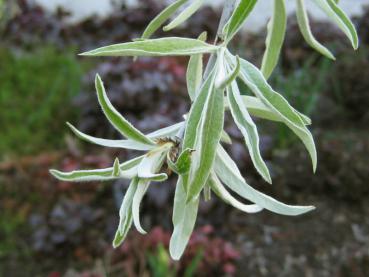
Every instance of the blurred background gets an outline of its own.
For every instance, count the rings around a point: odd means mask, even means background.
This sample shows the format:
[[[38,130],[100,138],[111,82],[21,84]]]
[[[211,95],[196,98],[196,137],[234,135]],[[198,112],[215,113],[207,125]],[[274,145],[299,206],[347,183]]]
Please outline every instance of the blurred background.
[[[317,38],[335,52],[338,61],[331,62],[309,49],[299,33],[294,14],[290,15],[287,35],[280,64],[270,81],[297,109],[314,119],[312,127],[319,154],[319,168],[314,176],[306,151],[292,133],[281,125],[258,120],[262,140],[261,147],[273,175],[273,186],[266,185],[255,172],[238,129],[227,119],[226,128],[235,142],[228,149],[252,186],[282,201],[293,204],[314,204],[318,209],[307,215],[291,218],[265,212],[255,215],[242,214],[213,197],[210,202],[202,204],[195,232],[183,260],[173,263],[166,252],[171,231],[171,213],[175,180],[150,188],[142,210],[143,225],[151,232],[146,236],[141,236],[133,228],[123,246],[114,252],[111,243],[118,221],[118,209],[127,184],[123,182],[78,184],[58,182],[49,175],[48,168],[68,170],[108,167],[117,156],[123,161],[134,156],[134,152],[109,150],[82,142],[73,136],[64,123],[69,121],[88,134],[108,138],[120,138],[110,126],[98,106],[92,80],[97,72],[102,76],[113,104],[140,130],[147,132],[178,122],[190,107],[185,85],[186,58],[143,58],[134,63],[128,58],[83,58],[76,55],[82,51],[139,37],[147,24],[164,6],[163,2],[151,0],[131,1],[106,0],[52,1],[0,0],[0,270],[0,276],[258,276],[369,276],[369,140],[368,136],[369,108],[369,0],[345,0],[340,2],[353,18],[361,39],[361,49],[353,52],[343,34],[312,8],[312,29]],[[244,32],[236,39],[231,48],[259,66],[264,48],[265,28],[270,1],[261,1]],[[219,5],[206,6],[185,25],[168,35],[196,37],[204,30],[214,39],[219,17]]]

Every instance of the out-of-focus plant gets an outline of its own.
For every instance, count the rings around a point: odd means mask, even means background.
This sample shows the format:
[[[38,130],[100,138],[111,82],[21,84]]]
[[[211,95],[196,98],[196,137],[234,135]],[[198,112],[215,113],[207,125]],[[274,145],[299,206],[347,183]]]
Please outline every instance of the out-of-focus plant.
[[[2,31],[7,21],[11,20],[14,16],[18,14],[19,10],[18,3],[17,1],[7,0],[0,0],[0,32]]]
[[[309,117],[313,115],[321,95],[327,89],[327,83],[332,67],[332,62],[326,59],[320,60],[316,63],[316,56],[314,55],[307,59],[301,68],[289,72],[285,74],[281,73],[272,76],[271,81],[278,90],[283,90],[283,94],[287,99],[291,99],[291,104],[298,110]],[[279,125],[276,136],[277,146],[284,148],[288,147],[295,141],[296,137],[291,134],[288,127],[284,125]]]
[[[52,47],[43,47],[32,53],[21,53],[0,47],[0,101],[1,105],[0,116],[1,131],[0,148],[1,156],[9,154],[33,154],[45,149],[46,143],[53,148],[61,146],[63,140],[63,133],[54,118],[74,118],[78,114],[71,108],[60,109],[60,103],[75,96],[79,93],[82,73],[81,67],[79,63],[69,50],[64,53],[59,52]],[[29,140],[30,144],[24,144],[24,140]]]
[[[317,153],[312,135],[307,127],[312,122],[309,118],[293,108],[281,94],[272,89],[267,80],[277,64],[285,33],[286,19],[285,0],[274,0],[274,14],[270,23],[265,52],[261,69],[229,51],[227,46],[242,27],[258,0],[225,1],[223,12],[217,37],[213,44],[206,43],[207,37],[203,32],[198,39],[176,37],[149,39],[153,34],[185,4],[185,8],[165,27],[164,31],[172,30],[190,18],[203,4],[203,0],[186,1],[178,0],[161,12],[148,26],[141,38],[131,42],[102,47],[82,54],[84,56],[123,56],[127,57],[158,56],[190,56],[187,74],[187,85],[190,98],[193,103],[189,113],[183,116],[185,121],[146,135],[130,124],[111,104],[108,98],[101,78],[97,74],[95,82],[99,103],[108,120],[126,139],[122,140],[111,140],[96,138],[83,133],[69,124],[75,134],[86,141],[107,147],[123,148],[144,151],[143,155],[123,163],[116,159],[112,167],[106,169],[75,171],[67,173],[51,170],[52,174],[60,180],[79,182],[84,181],[106,181],[123,178],[131,180],[120,210],[120,222],[112,245],[117,248],[124,240],[133,222],[139,232],[146,233],[141,224],[139,215],[141,202],[151,183],[165,181],[169,174],[163,170],[165,164],[178,178],[174,202],[173,220],[174,230],[170,243],[170,253],[173,259],[179,259],[183,254],[195,224],[202,191],[206,200],[210,199],[212,192],[229,204],[247,213],[257,213],[264,209],[280,214],[292,216],[299,215],[313,210],[314,206],[292,206],[284,204],[254,189],[246,183],[236,164],[220,144],[232,142],[223,130],[225,112],[229,111],[243,135],[252,160],[256,169],[267,182],[271,183],[269,170],[261,155],[257,128],[251,116],[282,122],[294,132],[302,141],[310,154],[314,171],[317,165]],[[357,37],[353,24],[333,0],[314,0],[347,35],[357,49]],[[245,96],[241,93],[238,81],[244,83],[255,96]],[[244,204],[232,196],[225,187],[246,199],[255,204]],[[301,26],[302,31],[311,39],[308,21],[304,17]],[[205,70],[203,70],[203,57],[206,53],[211,56]],[[302,0],[300,0],[298,12],[300,16],[306,15]],[[317,44],[314,40],[312,44],[317,49]]]
[[[169,276],[168,277],[178,276],[178,272],[171,266],[171,260],[169,254],[162,244],[159,244],[157,248],[156,253],[148,255],[148,261],[151,273],[153,277]],[[203,253],[200,249],[194,258],[186,268],[186,269],[182,276],[187,277],[195,276],[195,274],[201,261],[203,257]]]
[[[145,236],[143,237],[136,233],[132,233],[128,238],[122,247],[113,253],[107,263],[107,268],[121,268],[123,272],[143,276],[149,271],[151,276],[211,276],[215,275],[228,276],[233,276],[236,271],[236,264],[240,257],[240,253],[235,249],[235,245],[221,238],[216,232],[212,226],[207,225],[195,230],[188,244],[187,250],[180,261],[176,262],[170,259],[170,256],[166,248],[170,242],[170,233],[161,227],[156,227]]]

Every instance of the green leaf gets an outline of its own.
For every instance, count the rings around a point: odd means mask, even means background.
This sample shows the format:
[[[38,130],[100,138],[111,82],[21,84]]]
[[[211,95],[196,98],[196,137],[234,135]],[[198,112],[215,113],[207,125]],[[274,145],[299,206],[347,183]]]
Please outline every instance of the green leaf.
[[[97,94],[100,105],[105,115],[110,122],[114,127],[116,129],[124,136],[129,139],[136,141],[143,144],[155,145],[155,143],[138,130],[130,123],[113,107],[108,98],[102,81],[99,75],[96,75],[96,82],[95,80],[96,86]]]
[[[266,106],[261,100],[255,97],[249,96],[242,96],[242,100],[248,111],[252,116],[258,117],[264,119],[270,120],[272,121],[283,122],[283,117],[282,117],[271,109]],[[305,125],[311,125],[311,122],[312,123],[310,118],[298,112]]]
[[[231,17],[227,24],[226,24],[223,32],[225,35],[225,39],[228,43],[240,29],[245,21],[246,20],[253,9],[257,1],[258,0],[241,0]]]
[[[316,170],[317,164],[317,153],[313,137],[309,130],[306,127],[300,116],[293,107],[290,106],[286,99],[272,89],[265,79],[260,71],[253,65],[245,60],[241,60],[241,71],[240,76],[243,81],[264,104],[280,116],[285,124],[302,140],[310,155],[312,162],[314,171]]]
[[[196,100],[192,106],[189,114],[187,118],[185,134],[183,142],[183,149],[188,149],[186,148],[192,149],[194,148],[196,139],[197,129],[200,123],[203,110],[204,107],[211,90],[212,90],[214,86],[215,72],[214,68],[205,81],[200,90],[199,94],[196,98]]]
[[[265,163],[261,155],[259,147],[260,143],[257,127],[256,126],[243,103],[238,87],[237,82],[233,82],[227,89],[228,100],[233,118],[237,126],[243,135],[252,160],[255,167],[258,172],[268,183],[272,182],[269,172],[268,168]]]
[[[142,151],[149,151],[154,149],[157,145],[152,145],[144,144],[131,140],[113,140],[97,138],[89,135],[85,134],[77,129],[69,123],[67,124],[71,129],[74,134],[81,139],[94,144],[106,147],[128,149]],[[160,138],[167,137],[174,137],[185,123],[181,122],[174,125],[160,129],[154,132],[148,134],[145,136],[153,140]]]
[[[194,150],[188,148],[180,154],[180,155],[175,163],[171,160],[170,154],[168,151],[167,158],[167,164],[172,171],[179,175],[183,178],[188,178],[188,173],[189,173],[192,161],[192,154]]]
[[[314,0],[314,1],[318,7],[319,6],[333,22],[335,22],[340,29],[344,32],[349,39],[352,45],[355,50],[357,49],[359,45],[359,41],[357,33],[354,25],[350,19],[336,3],[334,0]]]
[[[146,234],[146,231],[141,227],[139,214],[141,202],[149,187],[151,181],[157,181],[159,182],[164,181],[168,178],[167,174],[156,174],[161,168],[166,157],[170,149],[169,143],[168,145],[163,145],[163,146],[148,153],[142,160],[138,167],[138,178],[140,179],[133,199],[132,209],[133,217],[133,221],[138,231],[143,234]]]
[[[224,73],[222,77],[221,75],[223,74],[218,75],[217,79],[215,83],[215,87],[220,90],[222,91],[226,89],[238,76],[240,71],[240,60],[238,56],[236,58],[237,62],[236,66],[233,68],[231,72],[228,72],[227,68],[228,66],[229,65],[225,63],[224,57],[220,57],[224,62],[225,64],[221,66],[225,68],[224,69],[220,71],[224,71],[223,70],[228,73]]]
[[[119,160],[117,157],[114,162],[113,169],[113,176],[115,177],[119,177],[121,175],[120,164]]]
[[[287,23],[287,15],[285,3],[285,0],[274,0],[274,4],[273,15],[268,25],[268,33],[266,41],[266,49],[263,58],[262,63],[261,70],[265,78],[268,79],[274,70],[278,62],[284,40],[286,31]]]
[[[166,26],[162,29],[164,29],[164,31],[169,31],[175,28],[183,23],[191,17],[196,11],[200,9],[204,2],[204,0],[193,0],[193,2],[186,8],[171,22]]]
[[[121,205],[119,213],[120,219],[119,224],[113,243],[113,247],[116,248],[120,246],[123,242],[126,237],[128,232],[130,229],[132,225],[133,220],[132,215],[132,208],[133,198],[137,189],[138,182],[139,182],[138,178],[134,178],[128,188]]]
[[[199,40],[186,38],[174,37],[167,37],[169,38],[150,39],[112,45],[100,48],[80,54],[83,56],[188,56],[196,54],[214,53],[218,48],[218,46],[211,45]]]
[[[188,178],[188,184],[186,185],[188,201],[190,201],[198,197],[201,191],[205,185],[209,175],[215,156],[217,145],[219,144],[224,124],[224,96],[223,92],[214,88],[214,77],[216,74],[216,70],[214,70],[205,83],[191,110],[188,120],[183,147],[184,149],[189,148],[196,150],[193,155],[193,157],[190,172]],[[193,133],[194,137],[190,137]]]
[[[142,39],[147,39],[151,37],[162,25],[166,21],[184,4],[189,0],[177,0],[166,8],[158,15],[152,20],[145,30],[142,36]]]
[[[164,173],[159,174],[155,173],[160,170],[162,166],[168,152],[170,148],[169,149],[167,145],[165,145],[150,152],[145,155],[138,167],[138,177],[142,179],[148,179],[154,181],[161,182],[167,180],[168,176]]]
[[[133,199],[132,206],[133,221],[136,227],[137,231],[141,233],[141,234],[145,234],[147,233],[142,227],[140,221],[140,207],[142,200],[148,189],[150,185],[150,181],[144,180],[140,180],[138,183]]]
[[[71,129],[74,134],[81,139],[88,142],[98,145],[111,148],[118,148],[134,150],[143,151],[149,151],[155,148],[157,146],[130,140],[113,140],[97,138],[89,135],[85,134],[77,129],[72,125],[68,122],[67,124]],[[150,138],[150,135],[146,136]]]
[[[284,204],[254,189],[246,183],[235,163],[223,148],[219,146],[214,166],[215,172],[224,184],[242,197],[250,201],[263,208],[278,214],[292,216],[294,216],[306,213],[315,209],[315,207],[311,206],[292,206]]]
[[[197,216],[199,203],[199,197],[189,202],[186,201],[186,192],[183,186],[182,177],[179,177],[176,188],[173,211],[173,220],[174,230],[171,238],[169,247],[171,256],[174,260],[179,260],[183,254],[186,247],[188,243],[194,228]]]
[[[171,126],[158,130],[147,135],[150,139],[156,139],[168,137],[174,137],[182,127],[185,123],[186,122],[181,122]]]
[[[143,158],[142,156],[124,163],[120,165],[120,173],[118,177],[114,173],[114,167],[104,169],[90,170],[81,170],[69,172],[61,172],[57,170],[50,170],[50,172],[53,176],[59,180],[63,181],[72,182],[81,182],[104,181],[108,181],[122,178],[127,179],[131,179],[137,175],[137,167],[140,163]]]
[[[201,86],[203,78],[203,55],[201,54],[195,54],[197,55],[192,55],[189,61],[189,62],[186,75],[187,87],[189,95],[193,102],[196,97],[196,95]],[[202,41],[206,41],[207,35],[206,31],[200,35],[198,39]]]
[[[209,178],[209,185],[216,195],[225,202],[230,205],[246,213],[257,213],[263,210],[264,209],[259,206],[254,204],[248,205],[242,203],[235,198],[228,192],[219,179],[214,172],[213,172]]]
[[[335,58],[333,54],[324,46],[316,40],[310,28],[310,24],[304,0],[297,0],[297,2],[296,13],[299,27],[303,36],[305,40],[310,46],[323,55],[330,59],[335,60]]]
[[[192,159],[192,155],[194,151],[193,149],[187,148],[180,154],[176,163],[177,172],[181,175],[187,174],[190,170]]]

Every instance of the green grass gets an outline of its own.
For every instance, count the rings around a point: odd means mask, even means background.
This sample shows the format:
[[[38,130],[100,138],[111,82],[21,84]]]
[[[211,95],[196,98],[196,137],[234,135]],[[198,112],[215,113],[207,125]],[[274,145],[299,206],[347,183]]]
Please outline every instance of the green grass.
[[[71,99],[80,92],[81,80],[83,69],[75,57],[75,53],[71,50],[60,52],[51,47],[42,47],[31,53],[14,53],[8,49],[0,48],[0,101],[1,105],[0,116],[1,135],[0,140],[0,157],[7,154],[26,155],[38,153],[50,149],[54,149],[62,145],[65,129],[64,122],[78,116],[78,112],[71,107]]]

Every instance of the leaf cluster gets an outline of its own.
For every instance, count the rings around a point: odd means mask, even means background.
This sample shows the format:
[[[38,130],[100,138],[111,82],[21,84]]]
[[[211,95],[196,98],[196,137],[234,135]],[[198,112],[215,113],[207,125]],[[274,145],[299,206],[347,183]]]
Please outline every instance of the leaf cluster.
[[[107,119],[122,135],[125,139],[121,140],[111,140],[92,137],[79,131],[71,125],[72,131],[82,139],[100,146],[131,149],[145,152],[141,156],[123,163],[116,160],[110,168],[100,170],[78,171],[65,173],[54,170],[50,172],[59,179],[66,181],[104,181],[122,178],[132,180],[120,208],[120,221],[113,244],[116,248],[123,242],[133,223],[140,233],[146,233],[140,224],[140,204],[151,183],[165,181],[169,176],[162,171],[165,163],[178,177],[174,201],[173,216],[174,229],[170,243],[170,253],[173,259],[181,259],[194,228],[202,191],[206,200],[210,198],[212,192],[226,203],[246,213],[256,213],[265,209],[281,215],[296,216],[313,210],[314,206],[293,206],[285,204],[252,188],[243,177],[236,164],[221,145],[232,141],[223,129],[225,113],[229,112],[244,137],[244,141],[256,170],[267,183],[272,182],[269,170],[261,154],[258,131],[253,117],[279,122],[287,126],[304,144],[311,158],[313,170],[317,168],[317,153],[313,137],[308,127],[311,123],[310,119],[290,105],[286,99],[269,85],[268,79],[277,64],[284,39],[286,27],[286,9],[284,0],[275,0],[273,12],[266,41],[266,48],[261,68],[230,52],[227,46],[243,26],[258,0],[230,1],[225,4],[225,14],[230,11],[230,16],[220,28],[215,44],[207,43],[206,34],[201,34],[198,39],[175,37],[149,39],[165,22],[174,16],[170,23],[164,27],[164,32],[177,27],[190,18],[202,5],[204,1],[200,0],[187,1],[178,0],[161,12],[148,26],[141,38],[134,41],[102,47],[82,54],[84,56],[127,56],[134,57],[190,56],[187,74],[187,86],[192,105],[190,111],[184,116],[184,121],[149,134],[144,134],[133,126],[111,105],[100,77],[96,75],[96,89],[99,103]],[[351,22],[334,0],[313,0],[349,38],[354,48],[358,46],[357,35]],[[302,33],[309,44],[323,54],[332,58],[328,51],[312,37],[303,0],[297,0],[299,22]],[[244,96],[240,82],[252,92],[253,96]],[[211,55],[205,71],[203,63],[203,55]],[[235,198],[231,192],[252,203],[247,204]]]

